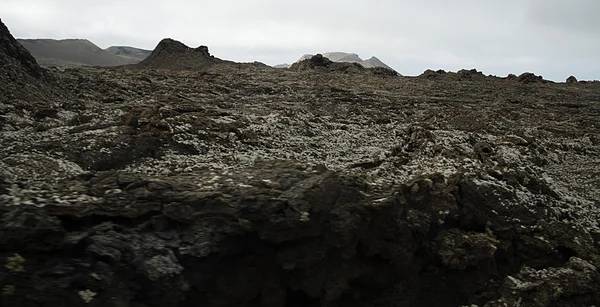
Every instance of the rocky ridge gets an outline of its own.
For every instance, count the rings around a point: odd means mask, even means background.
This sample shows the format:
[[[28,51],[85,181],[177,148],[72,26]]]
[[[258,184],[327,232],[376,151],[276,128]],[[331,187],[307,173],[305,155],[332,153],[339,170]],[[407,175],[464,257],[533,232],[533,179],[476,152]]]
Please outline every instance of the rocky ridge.
[[[195,70],[210,66],[215,64],[224,62],[223,60],[216,58],[210,54],[207,46],[200,46],[196,48],[191,48],[180,42],[172,39],[163,39],[155,48],[150,55],[134,66],[138,68],[149,69],[189,70]]]
[[[366,68],[370,68],[379,67],[388,69],[393,70],[391,67],[381,61],[381,60],[374,56],[366,60],[361,59],[358,55],[354,53],[338,52],[327,52],[320,55],[334,62],[347,63],[357,63]],[[300,59],[295,62],[297,63],[311,58],[316,55],[308,54],[304,54]]]
[[[366,68],[361,64],[354,62],[335,62],[320,54],[318,54],[310,58],[297,62],[290,66],[288,69],[298,71],[307,70],[311,71],[315,70],[321,72],[331,72],[351,74],[368,74],[377,75],[400,76],[397,72],[393,70],[381,67]]]
[[[296,69],[278,70],[260,65],[227,65],[176,66],[190,58],[207,59],[207,52],[168,43],[156,69],[77,68],[44,70],[0,26],[0,61],[15,73],[9,77],[0,77],[3,109],[0,130],[0,276],[1,306],[582,306],[600,304],[599,279],[600,206],[599,176],[600,133],[596,124],[600,111],[600,85],[593,83],[510,82],[500,78],[479,78],[478,72],[465,72],[471,79],[402,77],[369,73],[365,68],[337,68],[323,58],[313,57]],[[15,96],[22,83],[38,89],[34,96]],[[46,106],[51,110],[39,113],[23,105]]]

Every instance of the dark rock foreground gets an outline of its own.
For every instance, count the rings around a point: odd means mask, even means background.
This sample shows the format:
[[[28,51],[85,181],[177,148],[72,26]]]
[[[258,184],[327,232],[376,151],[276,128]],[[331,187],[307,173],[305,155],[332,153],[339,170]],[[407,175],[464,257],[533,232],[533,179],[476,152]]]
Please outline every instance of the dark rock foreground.
[[[591,306],[600,304],[600,200],[600,86],[595,82],[548,83],[534,75],[522,75],[516,80],[487,77],[472,69],[447,78],[440,72],[430,72],[422,79],[335,68],[317,58],[292,70],[279,70],[260,65],[217,61],[187,69],[165,66],[171,70],[82,68],[42,70],[1,25],[0,34],[0,126],[0,306],[112,306],[117,307],[211,306]],[[190,50],[167,41],[167,46],[188,56],[206,58],[207,49]],[[160,57],[178,62],[169,52]]]

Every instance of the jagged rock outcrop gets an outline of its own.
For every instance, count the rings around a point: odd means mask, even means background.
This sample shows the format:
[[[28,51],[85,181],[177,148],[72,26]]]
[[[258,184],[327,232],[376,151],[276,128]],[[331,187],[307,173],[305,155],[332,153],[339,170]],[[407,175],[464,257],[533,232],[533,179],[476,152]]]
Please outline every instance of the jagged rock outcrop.
[[[23,70],[32,77],[37,78],[42,77],[43,71],[37,63],[33,56],[20,44],[17,41],[12,35],[4,23],[0,19],[0,64],[4,65],[3,72],[7,72],[9,69],[18,70],[16,69]]]
[[[496,79],[490,76],[486,76],[481,72],[474,69],[467,70],[465,69],[460,70],[457,72],[447,72],[441,69],[436,71],[428,69],[417,77],[422,78],[433,80],[459,81],[484,81],[490,79]]]
[[[566,83],[577,83],[578,81],[578,80],[575,76],[571,76],[566,79]]]
[[[354,53],[338,52],[327,52],[320,55],[334,62],[347,63],[357,63],[366,68],[377,68],[375,67],[385,68],[394,71],[393,69],[374,56],[366,60],[362,60],[358,55]],[[304,54],[300,59],[295,62],[297,63],[311,58],[315,55],[309,54]]]
[[[447,73],[445,70],[440,69],[436,71],[429,69],[428,69],[422,73],[419,77],[427,79],[436,80],[442,79]]]
[[[200,46],[196,48],[191,48],[180,42],[172,39],[167,38],[160,41],[159,43],[149,56],[134,66],[143,69],[192,70],[196,70],[208,67],[215,64],[223,62],[223,61],[211,55],[210,54],[207,46]]]
[[[348,74],[367,74],[376,75],[399,76],[398,73],[393,70],[380,67],[366,68],[360,64],[355,62],[335,62],[320,54],[318,54],[308,59],[297,62],[288,68],[297,71],[315,70],[323,72],[332,72]]]
[[[417,77],[432,80],[459,81],[475,81],[479,82],[488,81],[492,81],[492,82],[504,79],[505,80],[516,82],[524,84],[547,83],[552,81],[544,80],[542,76],[538,76],[532,73],[527,72],[517,76],[513,74],[509,74],[505,79],[490,75],[486,76],[481,72],[474,69],[467,70],[463,69],[456,72],[447,72],[441,69],[436,71],[429,69]]]
[[[534,83],[545,83],[549,82],[542,77],[529,72],[525,72],[518,76],[516,80],[521,83],[525,84]]]
[[[29,112],[35,112],[45,109],[50,109],[53,107],[45,102],[52,101],[52,105],[58,102],[60,95],[57,91],[54,76],[44,69],[39,66],[35,59],[11,34],[9,30],[4,23],[0,20],[0,65],[1,69],[0,78],[0,116],[11,117],[13,118],[21,116],[14,113],[16,112],[22,115],[22,111]]]

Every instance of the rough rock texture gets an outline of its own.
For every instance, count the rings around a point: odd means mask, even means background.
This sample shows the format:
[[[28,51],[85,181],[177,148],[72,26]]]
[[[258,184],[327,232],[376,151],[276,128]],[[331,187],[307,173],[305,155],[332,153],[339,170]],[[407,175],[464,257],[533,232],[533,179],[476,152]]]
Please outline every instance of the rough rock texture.
[[[196,70],[211,66],[217,63],[221,63],[223,61],[209,54],[208,47],[204,46],[200,46],[197,48],[191,48],[180,42],[169,38],[161,40],[150,55],[136,65],[135,63],[135,67],[145,69],[190,70]]]
[[[465,69],[460,70],[456,73],[452,72],[447,72],[443,70],[439,70],[435,71],[428,69],[417,77],[433,80],[459,81],[484,81],[490,79],[498,79],[500,78],[490,76],[486,76],[481,72],[474,69],[467,70]]]
[[[388,69],[394,71],[391,67],[382,62],[381,60],[374,56],[366,60],[362,60],[358,55],[354,53],[338,52],[327,52],[322,54],[316,54],[320,57],[321,56],[326,58],[334,62],[357,63],[366,68],[370,68],[379,67]],[[311,58],[316,55],[308,54],[304,54],[300,59],[295,62],[297,63]],[[288,66],[284,68],[290,68]]]
[[[436,71],[429,69],[417,77],[432,80],[459,81],[476,81],[485,82],[489,81],[496,82],[500,80],[505,80],[524,84],[535,83],[551,83],[551,81],[546,80],[541,76],[526,72],[518,76],[511,74],[504,78],[497,77],[492,75],[486,76],[481,72],[474,69],[467,70],[463,69],[456,72],[447,72],[441,69]]]
[[[331,72],[351,74],[387,75],[390,76],[399,76],[399,74],[393,70],[382,67],[378,67],[366,68],[361,64],[354,62],[335,62],[320,54],[318,54],[308,59],[297,62],[293,64],[288,69],[298,71],[310,70],[308,71],[316,70],[320,72]]]
[[[13,67],[3,67],[3,71],[8,68],[19,69],[23,70],[33,77],[41,77],[43,73],[41,69],[31,54],[20,44],[16,40],[10,33],[10,32],[4,23],[0,19],[0,60],[2,65],[9,65]]]
[[[566,79],[566,83],[577,83],[578,81],[576,77],[572,76],[571,76]]]
[[[14,105],[8,106],[9,101],[13,102],[17,100],[33,101],[45,98],[49,94],[44,89],[44,83],[47,81],[48,77],[44,70],[37,63],[33,57],[10,33],[8,29],[0,19],[0,114]]]
[[[278,70],[259,65],[230,64],[207,66],[198,71],[83,68],[48,71],[60,96],[45,95],[47,109],[8,108],[3,110],[0,132],[0,306],[357,306],[600,306],[599,272],[600,216],[600,133],[597,120],[600,115],[600,83],[569,84],[508,82],[500,78],[465,80],[432,80],[318,69]],[[20,74],[28,71],[17,56],[1,55]],[[2,79],[2,89],[16,89],[20,80],[45,85],[26,79]],[[1,97],[0,104],[14,106],[17,100]]]
[[[549,81],[545,80],[544,80],[542,76],[538,76],[534,74],[529,72],[524,72],[526,73],[523,73],[517,77],[517,81],[518,81],[525,84],[534,83],[545,83]]]

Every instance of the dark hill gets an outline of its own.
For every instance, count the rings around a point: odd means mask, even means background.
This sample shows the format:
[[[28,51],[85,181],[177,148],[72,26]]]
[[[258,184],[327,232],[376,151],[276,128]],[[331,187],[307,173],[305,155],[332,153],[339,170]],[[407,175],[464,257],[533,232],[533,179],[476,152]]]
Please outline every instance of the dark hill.
[[[324,72],[333,72],[349,74],[361,74],[384,75],[396,76],[400,75],[396,71],[382,67],[377,67],[367,68],[356,62],[335,62],[320,54],[318,54],[308,59],[302,60],[293,64],[289,69],[297,71],[314,70]]]
[[[84,39],[66,39],[62,40],[46,39],[19,39],[18,41],[34,56],[40,65],[45,66],[117,66],[130,64],[138,62],[137,60],[126,59],[107,52],[88,40]]]
[[[0,65],[1,69],[0,78],[0,114],[2,114],[4,109],[2,103],[18,100],[40,100],[44,95],[41,93],[45,92],[44,85],[49,78],[47,72],[39,66],[35,59],[11,34],[8,28],[0,21]]]
[[[148,57],[136,65],[138,68],[147,69],[187,70],[195,70],[211,66],[215,64],[224,62],[223,60],[216,58],[210,54],[207,46],[200,46],[196,48],[191,48],[180,42],[169,38],[160,41],[156,47]]]

